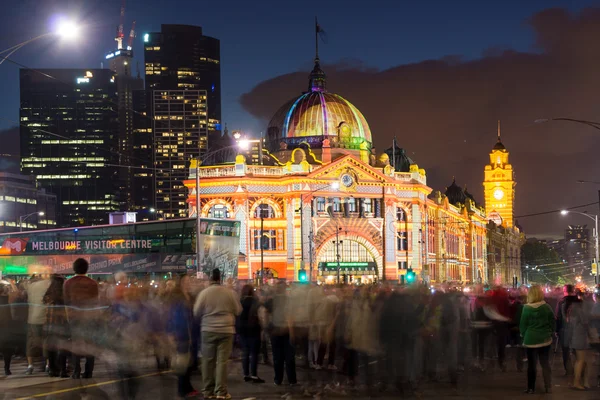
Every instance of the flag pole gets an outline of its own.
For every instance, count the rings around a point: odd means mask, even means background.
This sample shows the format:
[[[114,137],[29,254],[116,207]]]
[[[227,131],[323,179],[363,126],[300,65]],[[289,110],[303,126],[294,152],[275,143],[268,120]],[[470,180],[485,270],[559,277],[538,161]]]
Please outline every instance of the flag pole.
[[[318,40],[319,28],[318,23],[317,16],[315,16],[315,43],[316,55],[315,60],[319,60],[318,45]]]
[[[396,136],[394,136],[392,150],[392,160],[393,172],[395,172],[396,164],[395,154],[396,140]]]

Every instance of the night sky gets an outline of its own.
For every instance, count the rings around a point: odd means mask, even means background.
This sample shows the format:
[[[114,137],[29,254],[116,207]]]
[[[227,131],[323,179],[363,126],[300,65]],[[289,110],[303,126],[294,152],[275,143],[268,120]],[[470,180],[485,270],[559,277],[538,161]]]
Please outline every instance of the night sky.
[[[510,152],[517,179],[516,216],[598,201],[598,186],[577,184],[578,179],[598,181],[600,132],[585,126],[566,122],[532,123],[539,118],[566,117],[600,121],[600,7],[599,1],[506,1],[502,2],[446,1],[357,1],[283,2],[279,1],[127,0],[125,31],[128,35],[132,19],[137,19],[136,59],[143,74],[142,37],[144,32],[159,31],[161,23],[202,25],[205,34],[221,39],[223,121],[231,129],[241,129],[258,135],[281,104],[305,90],[314,52],[314,15],[329,37],[320,52],[323,68],[328,75],[328,89],[347,98],[362,111],[370,125],[377,149],[390,147],[393,135],[419,165],[427,170],[429,185],[443,191],[455,175],[458,185],[465,185],[482,201],[483,168],[496,138],[496,120],[502,120],[503,141]],[[72,67],[97,68],[115,44],[113,39],[118,22],[121,0],[23,0],[11,7],[4,7],[0,22],[0,51],[49,30],[58,16],[70,16],[86,24],[84,32],[73,43],[44,38],[21,49],[10,58],[31,68]],[[0,153],[18,153],[13,127],[18,126],[18,66],[5,61],[0,67],[0,135],[4,147]],[[587,223],[587,219],[554,214],[518,219],[528,236],[560,235],[567,223]],[[15,159],[1,157],[0,169],[7,169]],[[579,209],[597,213],[597,205]]]

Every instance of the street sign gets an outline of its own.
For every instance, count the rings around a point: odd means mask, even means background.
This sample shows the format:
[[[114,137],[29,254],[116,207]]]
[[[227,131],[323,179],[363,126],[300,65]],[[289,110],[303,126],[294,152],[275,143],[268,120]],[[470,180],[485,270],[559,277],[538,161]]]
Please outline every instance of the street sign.
[[[597,274],[597,263],[592,263],[592,274]]]

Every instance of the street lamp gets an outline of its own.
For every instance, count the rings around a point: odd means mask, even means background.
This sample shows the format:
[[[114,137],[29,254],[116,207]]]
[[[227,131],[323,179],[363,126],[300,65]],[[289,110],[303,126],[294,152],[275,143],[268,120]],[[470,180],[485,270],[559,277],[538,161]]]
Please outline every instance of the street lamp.
[[[64,19],[58,20],[58,22],[54,30],[37,36],[35,37],[17,44],[1,51],[0,52],[0,65],[14,53],[21,48],[28,44],[43,38],[50,36],[56,35],[61,38],[68,39],[74,39],[79,32],[79,27],[72,21]],[[9,54],[2,55],[7,52]]]
[[[23,230],[23,224],[27,219],[33,215],[43,216],[45,213],[42,211],[38,212],[35,212],[24,215],[19,217],[20,225],[20,232],[24,231]]]
[[[566,215],[572,213],[578,214],[586,217],[594,221],[595,225],[594,235],[595,245],[595,252],[596,274],[596,283],[600,282],[598,265],[598,261],[600,258],[599,237],[598,236],[598,215],[591,215],[583,212],[568,210],[562,210],[560,215]]]
[[[155,214],[157,220],[159,219],[159,215],[162,215],[163,219],[165,219],[164,214],[165,213],[160,212],[156,209],[154,208],[150,208],[149,211],[151,214]]]

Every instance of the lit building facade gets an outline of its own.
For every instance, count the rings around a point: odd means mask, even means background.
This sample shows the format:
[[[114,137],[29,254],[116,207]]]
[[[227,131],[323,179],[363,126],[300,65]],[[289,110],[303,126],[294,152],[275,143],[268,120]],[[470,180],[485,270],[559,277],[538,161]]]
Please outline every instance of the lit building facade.
[[[497,141],[489,155],[490,163],[484,168],[484,187],[485,207],[489,221],[488,230],[488,266],[490,273],[490,283],[509,285],[522,282],[521,265],[521,247],[525,242],[525,238],[514,218],[515,190],[516,183],[513,168],[509,161],[509,152],[502,142],[500,133],[500,121],[498,121]]]
[[[22,228],[23,231],[35,229],[51,229],[56,227],[56,196],[36,187],[34,180],[32,176],[0,172],[0,233],[14,232],[18,231]],[[21,216],[22,218],[23,225],[21,226]],[[38,214],[43,212],[43,216]]]
[[[121,181],[119,173],[119,147],[118,99],[113,70],[105,69],[44,69],[35,71],[23,69],[20,73],[20,105],[21,173],[34,176],[38,187],[56,195],[58,204],[56,218],[58,227],[102,224],[107,222],[108,213],[119,210],[121,202]]]
[[[201,26],[162,24],[160,32],[145,33],[143,37],[144,42],[145,74],[146,89],[150,92],[157,90],[198,90],[206,92],[207,100],[207,111],[208,135],[221,131],[220,40],[204,35]]]
[[[576,268],[580,268],[588,266],[593,258],[592,252],[594,248],[592,236],[590,234],[590,229],[585,225],[570,225],[565,231],[565,238],[564,253],[569,267]]]
[[[491,283],[510,285],[514,283],[522,283],[521,264],[521,248],[525,241],[524,236],[521,232],[516,229],[500,225],[496,225],[493,221],[489,221],[488,228],[488,266]]]
[[[191,159],[198,157],[213,149],[209,141],[218,142],[221,136],[220,43],[218,39],[204,35],[200,26],[162,24],[160,32],[144,33],[145,82],[149,108],[147,113],[152,121],[153,141],[153,160],[155,171],[153,182],[154,195],[152,207],[165,218],[174,218],[187,216],[186,198],[187,194],[182,182],[187,176],[186,169]]]
[[[153,90],[153,139],[154,153],[154,208],[166,218],[175,218],[186,217],[188,213],[186,200],[187,196],[187,190],[183,183],[187,176],[187,169],[191,158],[199,157],[207,147],[207,141],[206,92],[201,90]]]
[[[196,188],[196,163],[192,160],[189,179],[184,182],[189,191],[189,216],[196,216],[196,196],[199,191],[201,217],[238,219],[241,223],[239,279],[253,279],[264,267],[266,276],[295,281],[300,270],[305,270],[312,281],[366,283],[378,280],[403,281],[410,268],[422,279],[433,283],[447,281],[486,282],[488,278],[486,248],[486,218],[484,210],[470,201],[452,205],[447,196],[428,187],[426,173],[397,147],[379,155],[373,152],[371,131],[364,116],[347,100],[326,90],[326,79],[317,57],[310,79],[308,92],[284,104],[269,123],[263,151],[262,163],[254,163],[240,152],[233,162],[199,167],[200,187]]]

